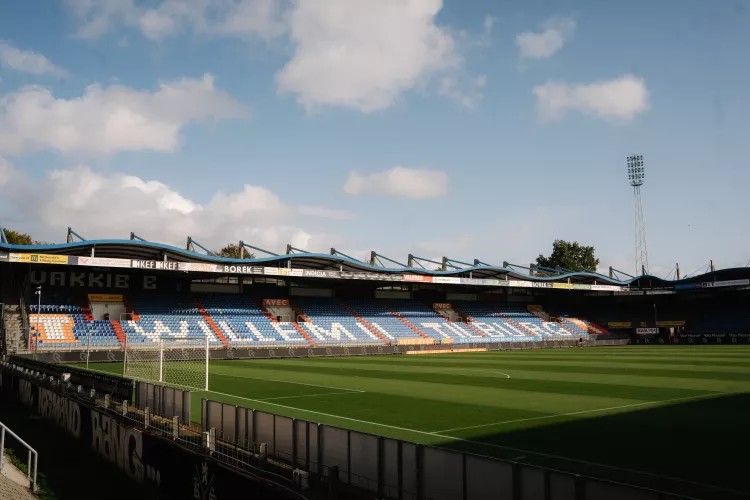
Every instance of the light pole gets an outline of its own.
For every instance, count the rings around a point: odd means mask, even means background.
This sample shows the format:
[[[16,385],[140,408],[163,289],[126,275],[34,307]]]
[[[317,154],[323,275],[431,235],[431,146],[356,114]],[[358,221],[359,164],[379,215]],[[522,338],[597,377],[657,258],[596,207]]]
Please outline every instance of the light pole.
[[[38,352],[39,334],[40,318],[41,310],[41,306],[42,286],[38,285],[35,292],[38,298],[37,319],[34,336],[34,345],[35,353]]]
[[[635,258],[636,276],[640,274],[644,275],[649,272],[649,268],[642,201],[641,196],[641,187],[644,183],[645,173],[644,163],[642,155],[627,156],[627,162],[628,178],[630,185],[634,188],[635,208],[635,249],[636,253]]]

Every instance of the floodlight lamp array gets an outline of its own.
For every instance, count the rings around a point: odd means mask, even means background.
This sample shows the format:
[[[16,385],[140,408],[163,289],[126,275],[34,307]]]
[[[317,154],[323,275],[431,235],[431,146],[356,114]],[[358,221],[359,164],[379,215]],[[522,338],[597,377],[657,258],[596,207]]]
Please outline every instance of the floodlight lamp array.
[[[643,155],[635,155],[627,157],[628,178],[632,186],[637,186],[642,185],[645,177],[645,171],[643,159]]]

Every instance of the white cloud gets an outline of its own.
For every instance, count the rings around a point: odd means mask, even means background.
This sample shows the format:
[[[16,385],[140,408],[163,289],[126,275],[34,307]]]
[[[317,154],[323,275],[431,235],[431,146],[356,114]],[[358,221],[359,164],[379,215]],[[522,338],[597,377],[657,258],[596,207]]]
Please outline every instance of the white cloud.
[[[525,58],[538,59],[544,59],[552,56],[561,49],[566,41],[572,37],[576,29],[576,20],[567,16],[566,18],[552,18],[543,23],[541,32],[526,32],[518,34],[516,38],[516,43],[520,50],[520,55]]]
[[[213,76],[207,74],[200,78],[186,78],[168,83],[163,83],[153,92],[137,90],[116,84],[105,89],[99,84],[89,85],[81,97],[70,99],[55,98],[49,90],[36,86],[25,87],[16,92],[0,96],[0,153],[17,154],[35,150],[52,149],[64,154],[105,154],[123,151],[143,150],[172,151],[178,147],[181,129],[189,123],[207,120],[218,120],[245,116],[248,110],[226,93],[215,88]]]
[[[78,36],[95,39],[116,27],[132,28],[154,42],[189,32],[206,36],[226,36],[244,39],[259,38],[266,40],[287,36],[294,47],[294,55],[276,76],[278,93],[295,95],[298,102],[309,110],[321,106],[337,106],[368,112],[384,109],[394,104],[403,92],[412,89],[425,89],[429,84],[437,82],[439,95],[447,96],[465,106],[474,106],[482,96],[477,77],[465,73],[462,55],[472,48],[489,46],[494,18],[485,17],[482,35],[476,37],[436,25],[436,17],[442,7],[442,0],[159,0],[144,5],[133,0],[67,0],[79,23]],[[451,83],[450,91],[445,91],[444,75]]]
[[[269,38],[282,34],[286,28],[283,20],[284,8],[289,2],[285,0],[163,0],[159,2],[151,2],[149,8],[132,0],[66,0],[79,23],[78,36],[82,38],[98,38],[116,27],[123,26],[138,30],[147,38],[153,41],[158,41],[188,31],[206,35],[257,36]]]
[[[237,192],[228,193],[218,192],[206,203],[199,203],[183,196],[166,184],[120,173],[108,174],[97,173],[84,166],[50,171],[40,180],[28,178],[0,157],[0,200],[7,201],[13,206],[25,206],[21,213],[14,213],[25,231],[32,232],[37,238],[46,239],[59,235],[66,226],[71,225],[88,238],[109,238],[124,237],[132,231],[147,239],[182,246],[187,236],[192,236],[209,248],[219,248],[228,242],[242,239],[252,244],[278,251],[288,243],[306,250],[317,241],[319,233],[301,227],[298,223],[298,208],[283,201],[275,193],[261,186],[245,185]],[[327,208],[319,207],[320,216],[325,217]],[[319,242],[317,246],[322,247],[326,242]]]
[[[0,65],[18,71],[30,73],[36,75],[43,75],[47,74],[60,77],[67,75],[67,71],[48,60],[45,56],[38,52],[19,49],[11,45],[7,42],[0,40]]]
[[[534,87],[533,92],[536,97],[539,115],[544,120],[550,121],[562,118],[567,111],[574,110],[605,118],[629,120],[649,108],[649,92],[642,78],[631,75],[625,75],[616,79],[586,84],[579,84],[575,85],[564,83],[550,82]]]
[[[368,173],[361,173],[356,171],[350,172],[343,189],[347,194],[355,196],[385,196],[418,199],[425,199],[441,197],[447,194],[448,186],[448,175],[442,171],[423,168],[406,168],[397,166],[385,171]]]
[[[349,220],[355,217],[352,213],[342,210],[332,209],[325,207],[309,205],[302,205],[302,206],[297,207],[299,215],[307,216],[325,218],[336,220]]]
[[[309,109],[320,105],[339,106],[369,112],[387,108],[393,104],[401,92],[413,88],[435,73],[458,68],[461,63],[453,38],[448,31],[436,25],[435,18],[442,6],[442,0],[321,0],[313,1],[297,0],[290,19],[290,35],[297,48],[294,57],[277,75],[278,92],[296,94],[298,102]]]

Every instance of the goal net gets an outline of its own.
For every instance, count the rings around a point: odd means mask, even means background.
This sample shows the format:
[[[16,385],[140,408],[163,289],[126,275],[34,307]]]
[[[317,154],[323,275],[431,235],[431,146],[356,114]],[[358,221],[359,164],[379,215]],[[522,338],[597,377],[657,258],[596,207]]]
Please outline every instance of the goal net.
[[[208,379],[209,339],[205,337],[162,337],[155,343],[145,346],[141,344],[127,342],[125,350],[125,363],[124,374],[126,378],[168,385],[181,388],[201,390],[208,391]]]

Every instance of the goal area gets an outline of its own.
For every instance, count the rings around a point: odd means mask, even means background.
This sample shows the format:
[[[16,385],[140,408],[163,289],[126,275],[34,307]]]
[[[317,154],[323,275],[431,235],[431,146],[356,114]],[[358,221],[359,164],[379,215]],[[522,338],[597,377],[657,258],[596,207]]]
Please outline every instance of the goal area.
[[[135,380],[162,384],[180,388],[204,391],[208,391],[209,345],[209,339],[205,337],[160,337],[158,341],[147,345],[133,342],[126,342],[125,348],[124,377]]]

